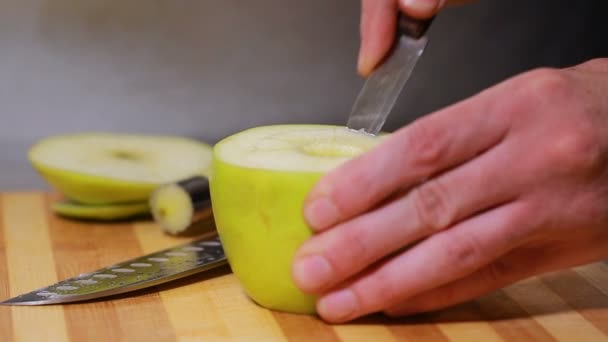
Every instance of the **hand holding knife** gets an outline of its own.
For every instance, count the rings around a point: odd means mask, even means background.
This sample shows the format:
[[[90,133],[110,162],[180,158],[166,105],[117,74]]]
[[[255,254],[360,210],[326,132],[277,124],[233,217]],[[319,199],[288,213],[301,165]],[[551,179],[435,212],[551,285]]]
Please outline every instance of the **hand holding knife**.
[[[422,20],[411,18],[400,12],[397,23],[397,32],[393,46],[385,59],[367,79],[353,106],[346,125],[350,129],[374,135],[379,133],[394,105],[398,97],[424,50],[428,41],[426,34],[428,29],[434,18]]]

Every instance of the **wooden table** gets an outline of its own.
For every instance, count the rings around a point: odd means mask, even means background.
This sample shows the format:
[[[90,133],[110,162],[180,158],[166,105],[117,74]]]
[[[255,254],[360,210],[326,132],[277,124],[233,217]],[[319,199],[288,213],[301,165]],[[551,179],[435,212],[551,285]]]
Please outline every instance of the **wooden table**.
[[[0,305],[0,341],[211,341],[234,340],[257,341],[392,341],[396,340],[429,341],[597,341],[608,340],[608,266],[605,262],[527,280],[459,307],[413,318],[391,320],[379,315],[368,317],[349,324],[330,326],[315,317],[272,312],[253,304],[243,293],[237,281],[227,266],[210,272],[109,300],[61,306],[12,307]],[[5,299],[84,272],[91,271],[129,258],[186,242],[189,238],[176,238],[163,235],[153,222],[146,221],[116,224],[83,223],[57,218],[48,209],[53,196],[45,193],[5,193],[0,195],[0,300]]]

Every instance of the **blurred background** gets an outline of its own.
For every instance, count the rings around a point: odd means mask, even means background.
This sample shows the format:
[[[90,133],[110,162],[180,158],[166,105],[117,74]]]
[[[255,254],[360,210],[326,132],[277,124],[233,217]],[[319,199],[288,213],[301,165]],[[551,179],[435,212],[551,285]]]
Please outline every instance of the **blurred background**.
[[[181,135],[193,137],[212,143],[227,135],[252,126],[281,123],[324,123],[343,124],[363,81],[355,72],[359,33],[360,3],[355,0],[197,0],[1,0],[0,8],[0,190],[26,190],[46,187],[31,169],[26,158],[27,149],[37,140],[50,135],[86,131],[105,131]],[[608,56],[607,27],[608,0],[481,0],[474,4],[444,11],[436,20],[430,32],[430,43],[385,128],[393,130],[437,109],[464,98],[517,73],[539,66],[570,66],[593,57]]]

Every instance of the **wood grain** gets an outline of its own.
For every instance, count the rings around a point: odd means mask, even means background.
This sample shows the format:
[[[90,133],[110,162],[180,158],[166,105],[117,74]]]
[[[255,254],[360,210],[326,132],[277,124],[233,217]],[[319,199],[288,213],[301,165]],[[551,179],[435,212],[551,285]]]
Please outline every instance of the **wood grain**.
[[[398,341],[414,341],[418,340],[425,341],[439,341],[437,342],[449,341],[448,337],[436,326],[434,321],[427,316],[429,315],[423,315],[422,318],[414,319],[409,319],[408,322],[400,324],[392,324],[388,326],[391,332]]]
[[[43,199],[39,194],[24,193],[5,196],[2,205],[4,220],[4,238],[8,267],[8,275],[11,295],[30,291],[58,281],[58,277],[54,262],[54,256],[50,241],[45,209]],[[68,333],[64,313],[61,307],[53,306],[43,307],[13,307],[12,311],[14,339],[20,341],[42,341],[51,335],[55,341],[68,341]],[[32,328],[32,322],[45,322],[45,328]]]
[[[574,271],[565,271],[558,274],[550,274],[543,278],[543,283],[563,299],[569,306],[578,311],[581,316],[600,330],[604,334],[608,334],[608,317],[602,313],[604,308],[608,307],[608,297],[603,296],[601,291],[589,283]]]
[[[567,300],[561,297],[544,284],[541,279],[536,278],[532,278],[516,284],[505,289],[505,292],[516,301],[541,325],[558,341],[608,341],[608,336],[605,335],[590,322],[585,319],[582,315],[567,304]]]
[[[476,301],[482,319],[488,320],[493,328],[505,341],[556,341],[536,320],[529,318],[527,312],[516,302],[502,291],[497,291],[481,298]]]
[[[484,341],[504,341],[495,329],[494,330],[490,323],[482,318],[484,318],[477,309],[474,303],[467,303],[444,311],[437,314],[436,318],[437,326],[441,331],[449,340],[464,341],[468,341],[475,340],[479,336],[484,336]]]
[[[178,286],[167,289],[159,293],[166,310],[171,325],[182,341],[194,341],[203,336],[213,340],[225,340],[230,337],[229,330],[221,319],[221,315],[217,310],[210,295],[214,287],[221,285],[220,278],[225,275],[214,271],[215,278],[209,278],[190,283],[186,286]],[[191,239],[181,239],[177,242],[175,237],[169,237],[163,233],[152,224],[148,223],[135,224],[135,232],[145,253],[151,253],[177,243],[184,243]]]
[[[54,255],[55,264],[59,279],[64,279],[135,257],[143,253],[136,236],[130,224],[118,224],[106,225],[78,223],[58,218],[50,212],[48,202],[45,208]],[[64,308],[71,339],[75,341],[97,339],[112,341],[122,340],[131,341],[136,338],[141,339],[149,339],[176,340],[175,334],[165,312],[165,308],[157,292],[141,297],[121,299],[120,306],[113,302],[103,304],[103,309],[98,309],[99,305],[70,305]],[[150,325],[159,328],[149,329]]]
[[[388,327],[378,322],[374,322],[369,324],[347,324],[334,326],[335,331],[340,340],[345,341],[360,341],[362,342],[375,340],[390,341],[396,341],[398,340]],[[419,338],[421,335],[418,335]]]
[[[300,342],[311,341],[329,342],[340,341],[338,337],[332,328],[322,323],[318,318],[311,316],[298,315],[280,312],[273,312],[274,319],[275,319],[282,330],[285,336],[287,336],[289,341]]]
[[[372,315],[347,324],[328,325],[317,317],[269,311],[253,303],[245,294],[228,266],[152,288],[103,300],[60,306],[19,307],[0,306],[0,341],[278,341],[574,341],[608,341],[608,264],[601,262],[573,269],[528,279],[465,304],[444,310],[402,319],[390,319],[381,315]],[[101,268],[130,258],[187,242],[193,238],[178,238],[163,234],[153,222],[145,221],[111,224],[71,221],[53,215],[48,209],[54,195],[41,193],[0,193],[0,300],[46,286],[59,280]]]
[[[0,298],[8,298],[10,295],[10,289],[7,258],[6,249],[6,243],[4,239],[4,228],[5,224],[4,219],[5,215],[3,210],[0,210]],[[11,341],[14,339],[13,332],[13,322],[10,307],[0,307],[0,341]],[[3,205],[4,197],[0,194],[0,209]]]

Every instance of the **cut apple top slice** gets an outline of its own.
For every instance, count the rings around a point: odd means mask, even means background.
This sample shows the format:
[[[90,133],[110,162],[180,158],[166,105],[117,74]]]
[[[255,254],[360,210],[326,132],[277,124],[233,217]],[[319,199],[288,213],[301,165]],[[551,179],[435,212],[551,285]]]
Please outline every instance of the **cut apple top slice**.
[[[186,138],[169,136],[139,135],[100,133],[85,133],[79,134],[57,136],[44,139],[30,149],[29,157],[32,163],[47,167],[89,175],[110,178],[119,180],[158,184],[170,182],[190,177],[194,175],[207,175],[212,155],[212,148],[207,144]]]
[[[295,125],[277,125],[252,128],[233,135],[216,144],[215,149],[216,157],[226,163],[244,167],[288,171],[313,172],[325,172],[348,160],[373,148],[382,140],[382,136],[374,136],[350,130],[342,126],[318,125]]]

